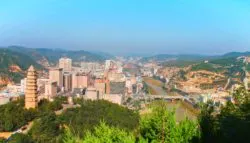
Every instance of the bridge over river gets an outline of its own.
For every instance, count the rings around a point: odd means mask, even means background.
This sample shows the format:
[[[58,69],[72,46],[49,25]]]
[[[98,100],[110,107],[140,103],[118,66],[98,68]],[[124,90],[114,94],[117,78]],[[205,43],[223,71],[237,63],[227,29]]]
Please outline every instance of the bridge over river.
[[[152,94],[148,95],[141,96],[138,98],[143,100],[144,99],[154,99],[152,100],[157,99],[164,99],[169,100],[167,99],[172,100],[173,98],[173,100],[177,99],[175,100],[183,100],[187,98],[189,98],[181,95],[176,96],[162,95],[150,95]]]
[[[177,100],[184,100],[186,97],[180,95],[176,96],[162,95],[148,95],[144,96],[145,98],[158,99],[174,100],[176,99]]]
[[[189,97],[180,95],[176,96],[162,95],[143,95],[145,96],[140,96],[139,99],[142,100],[151,100],[149,101],[154,100],[159,100],[159,99],[172,101],[177,100],[181,100],[189,103],[193,105],[195,104],[195,103],[191,101]]]

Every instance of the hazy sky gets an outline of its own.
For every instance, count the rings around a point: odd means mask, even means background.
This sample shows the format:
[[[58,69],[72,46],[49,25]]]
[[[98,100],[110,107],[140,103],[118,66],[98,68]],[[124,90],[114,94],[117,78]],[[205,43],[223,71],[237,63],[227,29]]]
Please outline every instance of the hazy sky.
[[[250,0],[39,0],[1,0],[0,5],[0,46],[17,45],[38,48],[60,48],[67,49],[109,52],[113,54],[123,54],[137,53],[148,54],[169,53],[173,54],[180,53],[189,53],[212,54],[224,53],[230,51],[245,51],[250,50]]]

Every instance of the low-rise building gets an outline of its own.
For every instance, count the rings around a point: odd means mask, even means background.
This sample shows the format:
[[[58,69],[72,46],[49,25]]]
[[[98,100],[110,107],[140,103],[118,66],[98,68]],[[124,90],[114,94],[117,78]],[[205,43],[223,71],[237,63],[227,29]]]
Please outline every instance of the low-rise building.
[[[99,98],[105,100],[106,100],[113,103],[121,105],[123,100],[123,95],[121,94],[104,94],[104,95]]]
[[[97,89],[93,87],[89,87],[88,89],[87,87],[86,94],[85,95],[86,99],[95,100],[99,99],[99,93]]]
[[[0,94],[0,105],[3,105],[8,103],[9,101],[10,103],[10,97],[5,96],[1,96]]]

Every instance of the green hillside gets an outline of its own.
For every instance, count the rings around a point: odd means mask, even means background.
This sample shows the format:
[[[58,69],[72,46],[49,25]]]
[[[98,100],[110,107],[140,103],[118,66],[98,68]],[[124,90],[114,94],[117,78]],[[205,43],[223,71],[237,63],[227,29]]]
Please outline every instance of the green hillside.
[[[15,82],[19,82],[22,77],[23,79],[24,73],[25,72],[11,72],[9,71],[9,67],[12,65],[16,65],[20,67],[22,71],[26,71],[30,65],[34,65],[37,69],[41,69],[42,68],[41,65],[37,64],[33,59],[28,56],[21,53],[15,52],[8,49],[0,49],[0,76],[3,77],[7,77],[11,79],[11,80]]]
[[[226,77],[237,78],[241,80],[243,80],[245,76],[245,74],[244,69],[245,65],[242,60],[237,60],[237,58],[233,57],[225,57],[227,58],[223,58],[212,60],[207,63],[202,62],[197,64],[193,65],[191,69],[193,71],[204,70],[219,73],[224,74]],[[250,67],[246,66],[246,70],[248,70],[248,68]]]
[[[167,67],[181,67],[179,68],[187,67],[187,66],[195,64],[199,62],[200,61],[192,61],[178,60],[173,60],[165,62],[164,63],[163,61],[162,66]]]

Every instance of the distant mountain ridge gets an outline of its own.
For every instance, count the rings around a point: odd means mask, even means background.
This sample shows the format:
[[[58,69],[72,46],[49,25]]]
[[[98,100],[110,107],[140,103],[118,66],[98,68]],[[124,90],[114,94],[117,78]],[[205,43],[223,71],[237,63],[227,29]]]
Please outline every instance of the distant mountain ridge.
[[[141,62],[142,61],[149,61],[149,60],[161,62],[171,61],[175,60],[188,61],[199,61],[201,60],[214,58],[216,56],[209,56],[199,55],[189,54],[191,55],[185,54],[176,55],[164,54],[160,54],[158,55],[147,57],[142,58]]]
[[[72,60],[76,62],[83,61],[90,61],[101,62],[108,58],[107,57],[102,55],[95,54],[87,51],[81,50],[76,51],[59,49],[55,49],[37,48],[29,48],[18,46],[10,46],[6,48],[8,49],[17,52],[22,53],[28,56],[37,61],[46,60],[50,63],[52,64],[56,64],[61,57],[68,57],[72,59]]]
[[[205,55],[193,54],[182,54],[178,55],[164,54],[160,54],[148,57],[143,57],[141,61],[143,62],[151,60],[160,62],[164,62],[174,60],[188,61],[192,61],[209,60],[217,59],[228,58],[235,58],[241,56],[250,56],[250,52],[246,51],[248,52],[230,52],[222,55],[212,56]]]
[[[250,56],[250,52],[248,51],[244,52],[230,52],[223,55],[223,57],[233,57],[246,56]]]

